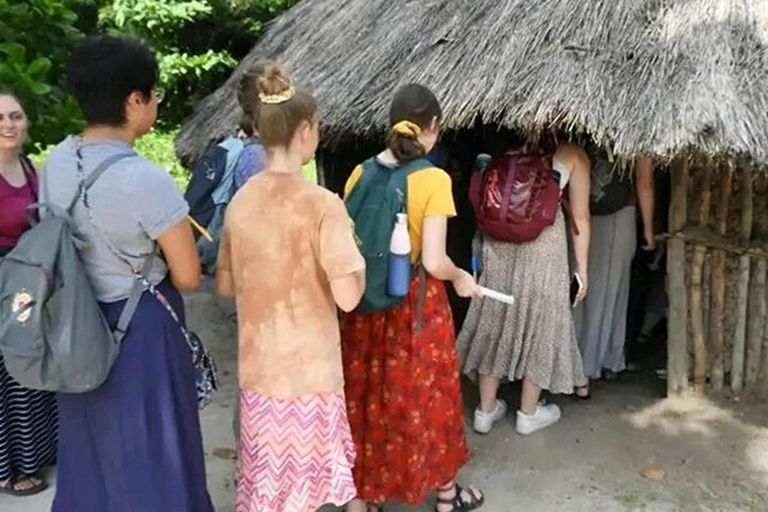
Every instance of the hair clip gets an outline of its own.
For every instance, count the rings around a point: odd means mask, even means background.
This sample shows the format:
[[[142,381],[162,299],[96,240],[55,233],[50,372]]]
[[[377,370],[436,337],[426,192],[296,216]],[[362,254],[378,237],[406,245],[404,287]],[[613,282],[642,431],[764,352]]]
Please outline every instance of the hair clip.
[[[294,86],[289,86],[289,88],[282,92],[278,94],[270,95],[259,94],[259,98],[262,103],[267,104],[280,104],[288,101],[294,97],[296,92]]]
[[[397,134],[402,136],[411,138],[416,139],[421,133],[421,128],[416,124],[410,121],[401,121],[397,123],[392,127],[392,131]]]

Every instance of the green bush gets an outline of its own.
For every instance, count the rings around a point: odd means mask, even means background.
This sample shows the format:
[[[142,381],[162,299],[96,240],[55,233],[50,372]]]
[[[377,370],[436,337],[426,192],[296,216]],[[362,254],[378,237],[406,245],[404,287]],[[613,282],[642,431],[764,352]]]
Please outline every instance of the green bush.
[[[176,156],[174,148],[174,140],[179,130],[169,131],[154,130],[137,141],[135,148],[137,152],[166,169],[174,179],[181,190],[185,190],[190,178],[189,174],[181,165]]]
[[[189,173],[182,167],[175,154],[174,147],[174,140],[178,131],[171,131],[153,130],[149,133],[136,141],[135,150],[141,155],[165,168],[173,178],[181,190],[185,190],[190,178]],[[36,166],[41,170],[44,165],[50,152],[54,146],[50,145],[31,157]]]
[[[270,20],[298,0],[79,0],[80,9],[90,13],[89,19],[93,19],[92,8],[97,8],[97,23],[86,32],[104,31],[135,36],[148,42],[157,52],[160,65],[161,84],[168,92],[161,125],[167,128],[178,126],[192,111],[196,104],[222,83],[252,47]]]
[[[161,85],[168,91],[159,126],[163,134],[173,131],[192,111],[197,103],[209,94],[227,78],[240,59],[245,56],[266,28],[268,22],[299,0],[0,0],[0,87],[7,87],[19,96],[29,114],[31,123],[29,152],[36,152],[83,128],[82,116],[74,100],[67,92],[65,82],[65,68],[74,46],[86,35],[109,33],[129,35],[143,39],[156,51],[160,65]]]
[[[27,148],[33,151],[59,140],[67,134],[82,127],[81,118],[76,102],[67,93],[64,80],[66,63],[72,49],[82,35],[74,26],[78,16],[61,0],[27,0],[20,2],[9,0],[0,0],[0,86],[8,88],[20,98],[30,118],[30,138],[34,148]]]

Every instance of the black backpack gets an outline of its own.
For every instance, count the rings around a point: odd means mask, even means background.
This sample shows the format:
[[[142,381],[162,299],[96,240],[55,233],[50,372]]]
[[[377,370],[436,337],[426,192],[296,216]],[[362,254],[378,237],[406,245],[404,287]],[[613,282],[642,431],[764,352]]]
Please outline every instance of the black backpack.
[[[214,145],[194,164],[192,175],[184,196],[190,208],[190,215],[195,222],[206,230],[212,239],[208,239],[197,230],[195,232],[203,273],[210,276],[214,275],[225,211],[235,191],[234,182],[235,167],[240,156],[248,143],[240,138],[230,137],[222,142]]]
[[[605,216],[614,214],[629,205],[633,191],[633,182],[628,176],[623,176],[608,158],[604,151],[593,149],[589,155],[591,163],[590,212],[596,216]]]

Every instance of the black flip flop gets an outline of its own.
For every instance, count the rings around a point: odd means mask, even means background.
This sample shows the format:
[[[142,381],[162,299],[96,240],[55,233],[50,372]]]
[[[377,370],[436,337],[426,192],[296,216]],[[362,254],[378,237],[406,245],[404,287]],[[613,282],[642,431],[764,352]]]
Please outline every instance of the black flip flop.
[[[585,387],[589,388],[588,389],[588,393],[585,395],[580,395],[578,394],[576,389],[574,391],[573,396],[575,400],[582,402],[590,401],[592,398],[591,390],[591,386],[582,386],[584,387],[576,388],[579,389]]]
[[[14,497],[27,497],[39,494],[48,489],[49,485],[44,480],[40,479],[40,484],[27,489],[19,490],[15,489],[16,485],[32,478],[31,476],[21,476],[19,477],[12,477],[5,486],[0,487],[0,494],[5,494]]]
[[[435,511],[438,511],[437,505],[451,505],[452,507],[451,512],[468,512],[480,508],[484,503],[484,495],[481,490],[479,497],[474,490],[470,488],[462,488],[459,484],[455,484],[455,496],[451,499],[443,499],[438,496]],[[471,496],[471,500],[465,501],[462,495],[465,490]],[[439,489],[439,492],[447,492],[447,489]]]

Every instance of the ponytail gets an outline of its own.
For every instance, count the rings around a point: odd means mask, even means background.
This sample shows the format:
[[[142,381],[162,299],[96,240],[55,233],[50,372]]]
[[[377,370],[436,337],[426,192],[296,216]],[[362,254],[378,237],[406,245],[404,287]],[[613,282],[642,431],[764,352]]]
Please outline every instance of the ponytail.
[[[436,96],[426,87],[416,84],[411,84],[403,87],[396,93],[390,108],[390,122],[391,130],[387,137],[387,147],[401,164],[426,156],[426,147],[418,140],[423,130],[431,126],[434,121],[442,119],[442,111]]]
[[[424,147],[418,139],[422,129],[415,123],[408,121],[401,121],[393,126],[387,138],[387,146],[399,162],[404,163],[426,156],[426,151]]]

